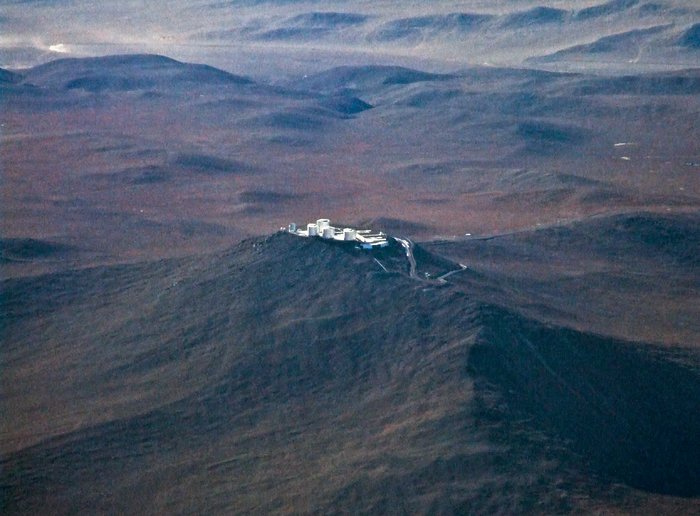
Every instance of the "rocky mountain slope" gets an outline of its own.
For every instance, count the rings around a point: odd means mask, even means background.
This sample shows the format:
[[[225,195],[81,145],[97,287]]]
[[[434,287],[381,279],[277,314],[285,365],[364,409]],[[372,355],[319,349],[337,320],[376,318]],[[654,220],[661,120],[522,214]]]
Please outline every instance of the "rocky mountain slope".
[[[545,324],[490,303],[451,280],[460,276],[479,279],[479,271],[465,270],[443,282],[409,278],[403,249],[397,244],[374,255],[322,242],[280,234],[247,240],[228,250],[196,257],[84,269],[2,281],[3,345],[3,417],[0,493],[4,512],[19,513],[121,510],[147,512],[325,512],[339,510],[381,512],[482,513],[664,510],[698,510],[699,460],[694,440],[700,430],[697,407],[700,385],[697,350],[677,350],[616,340]],[[417,272],[450,268],[450,262],[421,249]]]

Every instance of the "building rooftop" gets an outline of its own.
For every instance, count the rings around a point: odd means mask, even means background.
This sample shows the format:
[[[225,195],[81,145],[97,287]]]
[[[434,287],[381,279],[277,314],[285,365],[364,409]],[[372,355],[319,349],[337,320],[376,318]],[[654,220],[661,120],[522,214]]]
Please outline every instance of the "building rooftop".
[[[387,235],[380,231],[375,231],[367,229],[359,229],[347,227],[343,228],[332,226],[329,219],[319,219],[314,222],[306,224],[305,228],[297,227],[296,223],[290,223],[286,230],[290,233],[302,237],[314,237],[329,240],[348,242],[355,242],[360,247],[364,249],[370,249],[382,247],[386,247],[389,243]]]

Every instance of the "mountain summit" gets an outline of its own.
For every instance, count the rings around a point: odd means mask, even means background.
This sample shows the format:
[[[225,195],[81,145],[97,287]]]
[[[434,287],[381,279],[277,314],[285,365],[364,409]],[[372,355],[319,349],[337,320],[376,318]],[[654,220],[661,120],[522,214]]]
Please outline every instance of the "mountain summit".
[[[417,278],[411,278],[403,247],[396,244],[370,254],[347,245],[279,233],[266,238],[249,239],[226,251],[198,257],[78,270],[3,281],[5,324],[3,412],[14,414],[13,425],[3,431],[0,481],[4,511],[30,513],[49,507],[55,512],[118,510],[156,512],[326,512],[338,507],[360,512],[562,512],[618,506],[645,494],[697,495],[699,458],[693,439],[700,430],[693,404],[700,394],[700,378],[661,350],[546,325],[481,301],[468,287],[481,279],[469,269],[440,282],[420,278],[456,265],[417,246]],[[32,337],[38,324],[43,328],[41,341]],[[609,481],[626,486],[612,490]]]

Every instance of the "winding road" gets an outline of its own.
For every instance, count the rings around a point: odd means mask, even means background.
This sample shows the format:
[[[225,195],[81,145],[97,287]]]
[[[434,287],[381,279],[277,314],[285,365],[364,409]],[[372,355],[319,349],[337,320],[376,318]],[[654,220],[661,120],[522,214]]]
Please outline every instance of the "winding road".
[[[459,264],[461,268],[446,273],[438,277],[437,280],[442,282],[446,282],[446,278],[456,273],[463,271],[467,269],[466,265],[459,263],[461,264]]]
[[[456,273],[468,269],[464,264],[459,264],[461,268],[446,273],[440,276],[435,280],[420,277],[417,273],[417,266],[413,251],[414,244],[410,239],[394,237],[396,241],[400,243],[404,247],[409,264],[409,276],[414,279],[431,283],[437,282],[442,284],[447,283],[446,278]]]
[[[405,249],[407,258],[409,262],[409,277],[416,279],[423,279],[418,276],[416,271],[417,267],[415,258],[413,254],[413,242],[407,238],[405,239],[395,237],[395,240],[399,242]]]

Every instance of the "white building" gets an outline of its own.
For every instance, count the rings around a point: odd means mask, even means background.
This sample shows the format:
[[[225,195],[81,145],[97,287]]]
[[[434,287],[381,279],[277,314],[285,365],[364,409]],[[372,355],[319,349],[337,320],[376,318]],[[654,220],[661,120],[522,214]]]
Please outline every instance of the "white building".
[[[360,230],[353,228],[338,228],[330,225],[330,219],[319,219],[314,223],[310,223],[306,225],[306,229],[298,229],[296,223],[290,223],[287,229],[289,233],[302,237],[317,237],[327,240],[331,240],[347,242],[356,242],[360,248],[370,250],[376,248],[386,247],[389,243],[386,233],[369,230]]]

